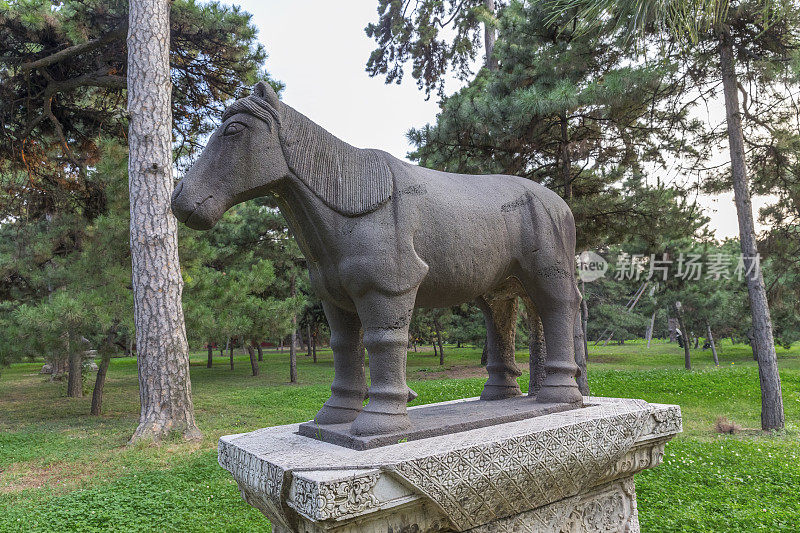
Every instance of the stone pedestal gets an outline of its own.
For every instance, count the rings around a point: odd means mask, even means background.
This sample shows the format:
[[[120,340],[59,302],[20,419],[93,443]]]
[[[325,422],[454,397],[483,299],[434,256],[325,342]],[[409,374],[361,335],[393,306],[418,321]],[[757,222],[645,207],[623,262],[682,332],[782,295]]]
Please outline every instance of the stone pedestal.
[[[639,531],[633,474],[661,463],[665,443],[682,430],[679,406],[652,404],[637,399],[585,398],[585,407],[448,434],[397,443],[360,451],[298,434],[299,424],[267,428],[249,433],[222,437],[219,443],[219,463],[234,476],[245,500],[268,516],[275,532],[294,531],[313,533],[464,531],[479,532],[552,532]],[[435,409],[439,404],[416,409]]]

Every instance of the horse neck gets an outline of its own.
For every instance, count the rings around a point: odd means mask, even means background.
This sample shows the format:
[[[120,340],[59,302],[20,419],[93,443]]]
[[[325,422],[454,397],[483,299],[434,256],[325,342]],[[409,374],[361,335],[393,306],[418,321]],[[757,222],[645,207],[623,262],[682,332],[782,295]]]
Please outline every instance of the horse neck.
[[[292,174],[273,189],[273,194],[292,234],[305,257],[312,262],[323,262],[331,257],[328,243],[332,242],[336,229],[337,218],[334,212],[311,191],[305,183]]]

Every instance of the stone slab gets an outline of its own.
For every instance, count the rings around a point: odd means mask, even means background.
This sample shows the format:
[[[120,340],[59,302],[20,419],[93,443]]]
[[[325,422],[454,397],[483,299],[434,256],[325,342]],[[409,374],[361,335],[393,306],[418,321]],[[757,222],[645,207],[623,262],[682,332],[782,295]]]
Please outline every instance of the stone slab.
[[[366,436],[353,435],[350,431],[350,424],[319,425],[312,421],[300,424],[299,429],[300,435],[360,451],[400,443],[444,435],[449,435],[465,431],[532,418],[583,407],[582,403],[575,404],[553,403],[537,403],[534,398],[527,396],[519,396],[509,399],[490,401],[474,398],[459,402],[449,402],[418,406],[407,411],[412,425],[411,429],[384,435]]]
[[[540,531],[523,524],[568,524],[561,519],[569,516],[570,531],[596,531],[591,524],[603,523],[606,531],[637,531],[638,525],[632,475],[661,463],[665,443],[681,430],[680,407],[626,399],[584,398],[585,407],[496,425],[358,451],[299,435],[299,424],[267,428],[249,433],[222,437],[219,443],[219,463],[233,475],[246,501],[266,514],[276,532],[340,533],[400,531]],[[562,531],[563,526],[547,530]]]

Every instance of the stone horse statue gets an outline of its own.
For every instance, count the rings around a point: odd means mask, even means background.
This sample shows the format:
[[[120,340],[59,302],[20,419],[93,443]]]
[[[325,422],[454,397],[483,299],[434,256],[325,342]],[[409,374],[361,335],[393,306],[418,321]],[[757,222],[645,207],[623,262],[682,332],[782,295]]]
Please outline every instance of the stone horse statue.
[[[331,395],[314,419],[319,424],[349,423],[352,435],[390,434],[411,428],[406,408],[410,393],[405,381],[409,323],[415,307],[450,307],[474,300],[486,314],[489,377],[481,398],[491,400],[520,395],[513,343],[515,323],[507,318],[519,295],[534,306],[541,320],[546,351],[545,376],[534,401],[580,405],[582,397],[576,382],[573,327],[581,297],[574,280],[575,225],[571,210],[557,194],[531,180],[505,175],[474,176],[441,172],[409,164],[379,150],[353,148],[279,100],[269,84],[258,83],[251,96],[235,101],[223,114],[221,126],[214,132],[203,152],[173,192],[172,209],[177,218],[193,229],[209,230],[231,206],[249,199],[272,194],[307,260],[312,287],[322,302],[330,327],[335,372]],[[361,332],[368,355],[371,384],[367,392]]]

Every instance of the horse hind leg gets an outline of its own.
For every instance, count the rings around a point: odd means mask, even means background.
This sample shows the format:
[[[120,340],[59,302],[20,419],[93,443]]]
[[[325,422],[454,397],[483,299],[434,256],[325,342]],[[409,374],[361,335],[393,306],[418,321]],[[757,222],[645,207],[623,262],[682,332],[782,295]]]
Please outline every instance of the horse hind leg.
[[[528,328],[529,342],[529,371],[530,369],[528,395],[534,397],[536,396],[544,381],[545,375],[545,364],[547,356],[545,342],[543,327],[538,311],[530,298],[526,294],[522,298],[525,310],[524,318]]]
[[[478,298],[477,304],[484,314],[487,332],[487,369],[489,377],[484,387],[480,399],[485,400],[498,400],[518,396],[522,394],[516,379],[522,374],[515,362],[515,338],[518,307],[518,302],[516,294],[490,294]]]
[[[574,325],[580,301],[580,295],[571,272],[554,264],[549,268],[542,268],[535,271],[525,272],[520,279],[528,295],[533,302],[541,319],[545,339],[546,355],[544,366],[545,377],[536,395],[537,401],[543,403],[581,403],[583,398],[576,381],[578,367],[575,362]]]

